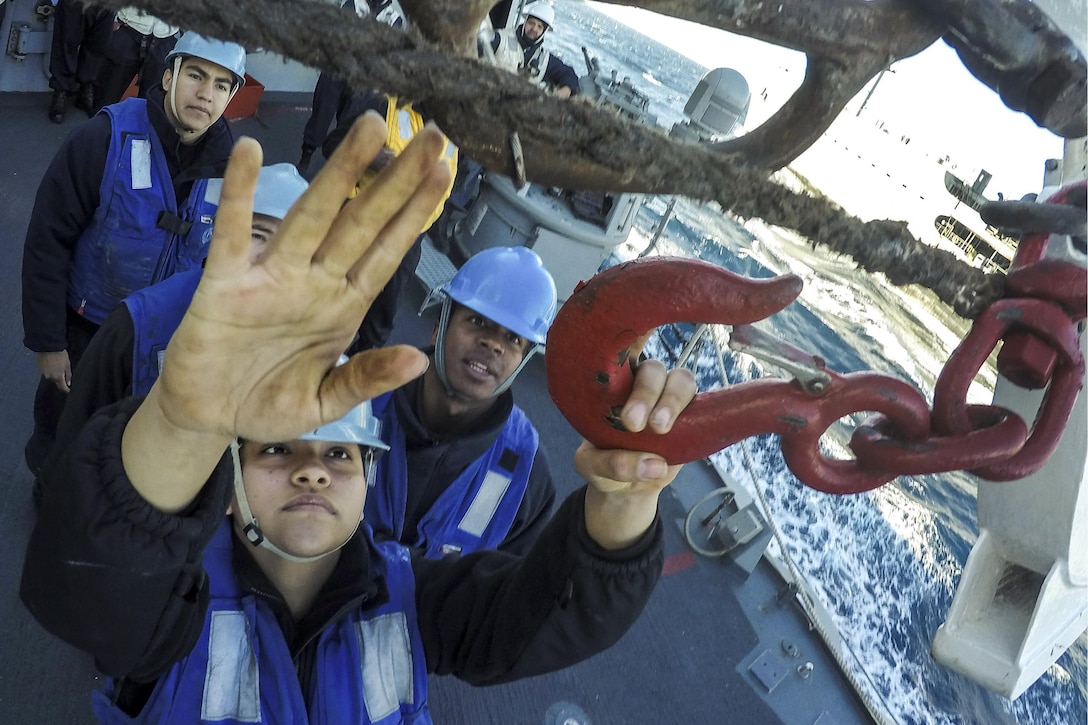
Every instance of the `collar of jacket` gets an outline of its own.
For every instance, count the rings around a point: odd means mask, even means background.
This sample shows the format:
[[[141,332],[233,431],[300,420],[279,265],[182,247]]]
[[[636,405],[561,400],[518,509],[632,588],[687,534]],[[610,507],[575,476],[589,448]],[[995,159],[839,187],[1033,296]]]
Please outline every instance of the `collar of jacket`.
[[[340,551],[340,556],[332,573],[318,594],[308,613],[297,621],[293,618],[283,597],[259,567],[252,555],[251,547],[236,535],[232,536],[232,567],[240,587],[265,601],[270,606],[278,621],[293,657],[328,626],[358,606],[376,606],[388,600],[388,592],[383,578],[372,578],[370,571],[371,551],[362,524],[353,537]]]

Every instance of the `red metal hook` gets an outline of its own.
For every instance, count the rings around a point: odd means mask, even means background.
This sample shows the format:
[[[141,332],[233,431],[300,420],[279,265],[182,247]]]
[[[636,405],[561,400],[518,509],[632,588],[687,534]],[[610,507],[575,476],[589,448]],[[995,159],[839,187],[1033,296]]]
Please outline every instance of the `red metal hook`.
[[[747,383],[744,392],[728,389],[699,394],[678,419],[669,434],[660,435],[645,431],[636,433],[616,428],[616,415],[632,390],[634,375],[628,360],[631,346],[645,333],[670,322],[745,324],[771,316],[792,302],[801,293],[802,281],[792,274],[765,280],[753,280],[708,263],[690,259],[655,257],[619,264],[580,284],[558,313],[548,335],[547,378],[550,395],[573,427],[596,447],[651,451],[665,457],[672,465],[703,458],[748,436],[751,425],[736,440],[722,439],[722,423],[728,420],[748,420],[746,416],[772,417],[780,412],[767,405],[769,393],[790,388],[790,383],[768,380]],[[728,394],[729,406],[720,404],[724,394]]]

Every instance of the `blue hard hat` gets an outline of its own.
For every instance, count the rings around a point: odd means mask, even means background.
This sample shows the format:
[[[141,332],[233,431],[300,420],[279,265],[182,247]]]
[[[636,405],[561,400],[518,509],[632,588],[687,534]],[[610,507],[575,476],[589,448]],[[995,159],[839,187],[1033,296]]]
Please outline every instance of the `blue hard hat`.
[[[381,422],[372,413],[371,402],[367,400],[357,406],[341,419],[326,424],[308,433],[298,436],[299,440],[319,441],[356,444],[385,451],[390,449],[381,437]]]
[[[480,251],[468,260],[442,290],[450,299],[486,317],[505,328],[536,344],[543,344],[557,311],[557,294],[554,281],[537,254],[526,247],[494,247]]]
[[[193,32],[186,32],[177,42],[175,46],[165,57],[165,61],[169,65],[175,57],[196,57],[219,65],[229,70],[235,76],[235,83],[239,88],[245,84],[246,62],[246,50],[238,44],[205,37]]]

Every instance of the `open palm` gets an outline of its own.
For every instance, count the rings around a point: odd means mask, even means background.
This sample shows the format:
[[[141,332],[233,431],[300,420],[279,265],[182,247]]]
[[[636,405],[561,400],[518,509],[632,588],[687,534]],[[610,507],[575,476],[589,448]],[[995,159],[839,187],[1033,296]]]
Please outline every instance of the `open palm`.
[[[253,189],[262,158],[259,145],[245,138],[235,148],[225,180],[206,269],[188,312],[168,346],[159,383],[162,407],[174,425],[187,430],[266,440],[289,439],[345,414],[356,403],[405,383],[425,370],[426,359],[419,351],[403,346],[363,353],[342,367],[334,367],[369,307],[436,206],[448,182],[448,170],[437,162],[446,142],[438,131],[426,128],[379,178],[345,206],[341,204],[385,140],[385,125],[376,115],[361,117],[333,157],[284,220],[278,232],[256,261],[249,260]]]

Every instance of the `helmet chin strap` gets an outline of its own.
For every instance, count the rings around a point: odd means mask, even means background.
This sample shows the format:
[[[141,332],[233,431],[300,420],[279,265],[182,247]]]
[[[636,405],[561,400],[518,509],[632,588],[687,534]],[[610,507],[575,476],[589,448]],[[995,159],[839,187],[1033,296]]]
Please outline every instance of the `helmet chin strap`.
[[[447,378],[444,352],[446,335],[452,308],[452,299],[447,295],[443,301],[436,342],[435,353],[435,371],[448,396],[463,401],[469,401],[467,397],[452,387]],[[495,398],[508,390],[516,377],[525,366],[533,355],[543,350],[544,346],[535,342],[525,353],[521,361],[515,370],[489,394],[487,398]]]
[[[171,110],[172,122],[180,136],[184,137],[196,133],[196,130],[186,127],[183,123],[177,109],[176,102],[176,91],[181,65],[183,61],[182,56],[174,56],[170,88],[168,94],[168,100]]]
[[[264,536],[250,508],[243,484],[240,457],[240,446],[237,440],[231,443],[230,449],[234,470],[234,490],[238,508],[237,514],[241,519],[245,536],[252,545],[263,548],[288,561],[299,563],[307,563],[319,560],[337,551],[347,544],[354,537],[359,525],[359,521],[344,541],[330,550],[321,554],[309,556],[298,556],[289,553],[280,548]]]
[[[454,389],[449,383],[445,367],[445,357],[444,353],[446,334],[452,307],[452,300],[447,296],[443,298],[435,349],[435,369],[439,379],[449,397],[461,400],[467,400],[464,396]]]

